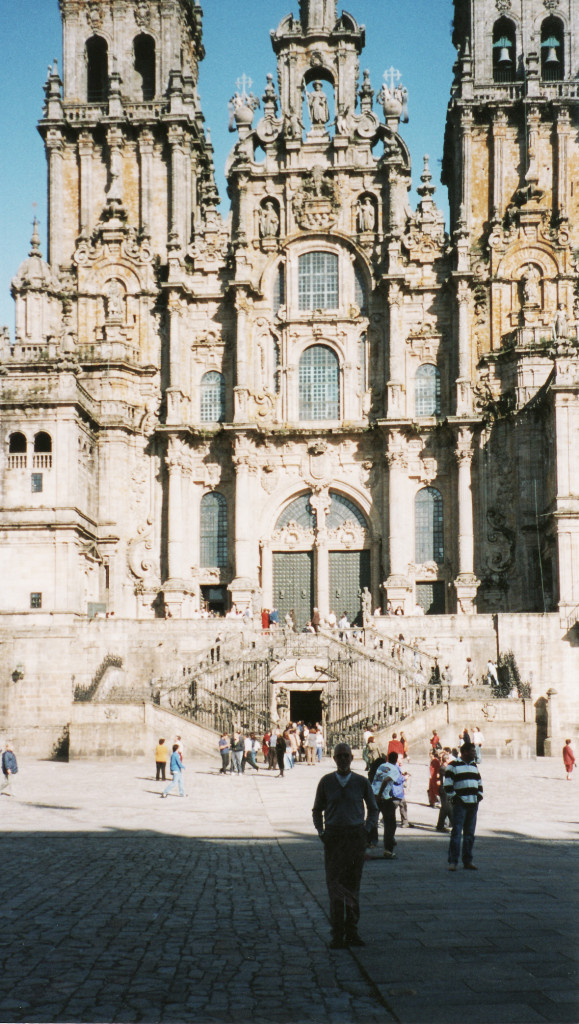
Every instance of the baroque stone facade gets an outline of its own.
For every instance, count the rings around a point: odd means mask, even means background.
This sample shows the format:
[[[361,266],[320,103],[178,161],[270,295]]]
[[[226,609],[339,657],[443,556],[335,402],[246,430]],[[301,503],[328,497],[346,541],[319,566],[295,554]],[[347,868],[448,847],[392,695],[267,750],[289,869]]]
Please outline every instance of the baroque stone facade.
[[[300,18],[286,17],[271,37],[279,68],[258,98],[241,79],[230,103],[230,127],[237,137],[226,168],[233,212],[227,224],[219,215],[212,156],[197,91],[198,65],[203,56],[201,7],[190,0],[60,0],[64,31],[64,69],[50,68],[41,128],[48,160],[49,251],[44,261],[37,232],[12,286],[16,307],[16,337],[0,339],[2,525],[0,610],[143,618],[193,616],[202,606],[294,609],[299,626],[317,609],[359,616],[365,587],[375,606],[433,613],[560,610],[567,616],[579,605],[579,274],[578,13],[572,1],[459,0],[453,31],[457,52],[446,127],[444,177],[449,190],[451,223],[447,234],[425,157],[416,210],[410,207],[411,164],[399,127],[407,117],[407,91],[392,73],[376,91],[368,71],[359,72],[365,31],[332,0],[300,0]]]

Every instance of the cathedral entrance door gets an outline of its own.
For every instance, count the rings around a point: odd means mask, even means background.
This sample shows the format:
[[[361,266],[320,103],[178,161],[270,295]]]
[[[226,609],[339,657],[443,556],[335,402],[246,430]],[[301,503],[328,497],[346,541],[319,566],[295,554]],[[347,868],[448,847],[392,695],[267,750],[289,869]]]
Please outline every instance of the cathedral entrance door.
[[[330,599],[330,607],[339,619],[345,610],[351,623],[361,626],[362,622],[361,595],[364,587],[371,588],[370,555],[369,549],[359,551],[329,551]]]
[[[273,587],[274,603],[280,612],[280,626],[284,624],[284,616],[293,609],[295,613],[296,627],[300,632],[308,620],[311,620],[313,607],[313,554],[310,550],[301,552],[273,552]]]

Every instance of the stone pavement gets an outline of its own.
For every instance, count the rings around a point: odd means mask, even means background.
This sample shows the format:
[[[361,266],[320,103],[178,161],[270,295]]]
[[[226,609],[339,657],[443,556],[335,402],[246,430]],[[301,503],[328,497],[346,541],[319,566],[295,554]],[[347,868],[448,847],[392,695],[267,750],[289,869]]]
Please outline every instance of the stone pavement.
[[[579,779],[566,784],[559,759],[483,762],[485,791],[475,849],[479,872],[446,871],[447,838],[433,831],[436,814],[426,803],[427,758],[410,764],[409,811],[415,827],[398,833],[398,860],[367,862],[363,881],[361,930],[369,945],[356,951],[330,951],[322,846],[313,832],[310,813],[318,778],[333,765],[298,766],[283,779],[265,771],[225,779],[217,774],[218,761],[188,762],[188,798],[161,800],[149,764],[102,761],[65,764],[22,759],[14,797],[0,796],[0,822],[4,851],[1,877],[0,1022],[167,1022],[171,1024],[370,1024],[393,1021],[421,1024],[466,1020],[468,1024],[530,1024],[544,1021],[574,1024],[579,1020],[577,977],[577,924]]]

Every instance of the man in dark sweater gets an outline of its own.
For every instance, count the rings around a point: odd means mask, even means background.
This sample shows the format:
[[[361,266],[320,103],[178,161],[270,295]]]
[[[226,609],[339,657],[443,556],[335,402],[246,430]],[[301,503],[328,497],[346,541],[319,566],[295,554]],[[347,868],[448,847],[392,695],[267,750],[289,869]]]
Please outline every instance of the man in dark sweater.
[[[377,827],[379,811],[368,779],[350,770],[353,757],[351,749],[346,743],[340,743],[335,748],[334,755],[337,771],[324,776],[318,785],[313,810],[313,823],[325,847],[325,867],[329,898],[332,933],[330,948],[335,949],[365,945],[358,932],[360,886],[369,832]]]

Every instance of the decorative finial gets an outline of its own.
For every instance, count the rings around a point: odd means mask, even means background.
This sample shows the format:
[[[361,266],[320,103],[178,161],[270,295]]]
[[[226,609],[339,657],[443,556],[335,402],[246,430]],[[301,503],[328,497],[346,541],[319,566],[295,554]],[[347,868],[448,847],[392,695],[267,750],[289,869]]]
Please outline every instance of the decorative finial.
[[[33,221],[33,233],[31,239],[31,249],[28,256],[40,256],[40,245],[41,241],[38,229],[38,220],[35,214]]]

